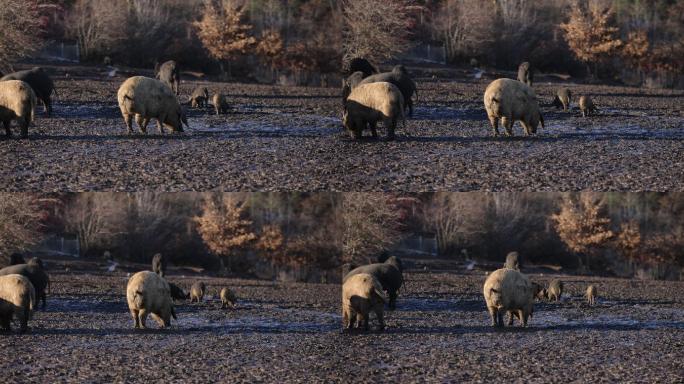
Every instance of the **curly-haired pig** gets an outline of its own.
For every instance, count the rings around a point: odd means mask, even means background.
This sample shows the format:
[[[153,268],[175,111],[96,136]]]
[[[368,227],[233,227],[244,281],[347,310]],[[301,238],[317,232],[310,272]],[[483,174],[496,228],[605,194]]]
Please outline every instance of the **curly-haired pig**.
[[[397,122],[405,120],[404,113],[404,99],[399,89],[393,84],[386,82],[376,82],[378,83],[361,84],[352,90],[346,101],[342,119],[344,126],[354,138],[361,138],[363,130],[370,126],[373,137],[377,137],[377,123],[382,122],[387,132],[387,138],[390,140],[394,139]]]
[[[388,293],[389,299],[389,309],[396,309],[396,301],[399,289],[403,283],[403,269],[401,261],[398,257],[392,256],[383,263],[376,263],[358,267],[349,272],[343,279],[343,283],[347,281],[351,276],[362,273],[369,273],[378,279],[383,289]]]
[[[28,129],[34,118],[34,111],[36,104],[36,97],[33,90],[28,83],[18,80],[9,80],[5,81],[0,81],[0,121],[3,125],[8,138],[12,133],[10,127],[12,121],[16,121],[21,131],[21,137],[28,137]]]
[[[35,293],[34,288],[29,279],[24,276],[16,274],[11,274],[0,276],[0,327],[9,332],[12,318],[15,317],[19,321],[21,333],[27,331],[30,318],[35,305]]]
[[[483,293],[493,326],[503,326],[503,317],[506,312],[517,312],[517,317],[521,320],[522,326],[527,326],[528,319],[533,312],[534,294],[534,288],[529,279],[521,273],[515,270],[506,268],[502,268],[491,273],[487,278],[484,284]]]
[[[11,80],[17,80],[25,82],[29,85],[37,99],[41,101],[44,106],[45,115],[50,116],[52,112],[51,95],[56,92],[56,90],[53,82],[49,75],[40,67],[35,67],[31,69],[20,71],[8,74],[0,78],[0,82]],[[35,102],[32,104],[35,106]]]
[[[535,134],[540,123],[542,128],[544,128],[544,120],[541,114],[534,90],[522,82],[515,80],[502,78],[495,80],[489,84],[485,91],[484,98],[484,105],[495,136],[499,135],[498,126],[500,119],[508,137],[513,135],[513,126],[516,120],[520,121],[527,135]]]
[[[146,319],[149,314],[157,321],[161,328],[167,327],[171,325],[171,317],[176,318],[175,312],[172,302],[169,285],[164,278],[151,271],[142,271],[133,275],[129,280],[126,291],[127,300],[129,309],[134,321],[134,328],[146,328]]]
[[[585,295],[589,304],[591,306],[595,305],[598,294],[597,289],[595,285],[589,285],[587,288]]]
[[[206,286],[203,282],[199,281],[194,283],[191,287],[190,294],[190,302],[202,302],[204,296],[206,291]]]
[[[49,276],[43,268],[42,265],[42,261],[39,265],[36,261],[29,261],[29,264],[21,264],[13,265],[0,269],[0,276],[15,274],[22,275],[29,279],[34,288],[35,292],[36,300],[42,300],[42,309],[45,309],[46,305],[46,292],[50,282],[49,280]]]
[[[142,133],[146,133],[147,126],[151,119],[157,119],[159,132],[163,134],[163,127],[166,126],[174,132],[183,132],[183,124],[188,125],[184,109],[180,105],[173,91],[161,81],[143,76],[135,76],[126,80],[120,87],[117,94],[117,100],[129,134],[133,133],[132,122],[134,117]]]
[[[380,325],[380,330],[384,329],[384,321],[383,317],[384,303],[381,284],[373,275],[366,273],[360,273],[349,277],[344,283],[342,287],[343,328],[349,330],[357,326],[362,326],[367,332],[369,329],[369,314],[374,311]]]
[[[158,274],[162,277],[164,277],[166,273],[166,269],[167,265],[166,260],[161,253],[157,253],[153,256],[152,261],[152,271]]]
[[[223,287],[220,292],[221,306],[221,308],[225,308],[229,307],[231,308],[235,308],[237,302],[237,298],[233,291],[226,287]]]

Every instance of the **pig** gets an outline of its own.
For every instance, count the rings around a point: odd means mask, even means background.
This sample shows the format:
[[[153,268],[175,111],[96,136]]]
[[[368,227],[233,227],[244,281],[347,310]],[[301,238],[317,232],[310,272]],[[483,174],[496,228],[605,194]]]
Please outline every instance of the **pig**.
[[[562,295],[563,289],[563,282],[557,279],[553,279],[549,284],[548,288],[547,289],[546,296],[548,300],[559,301]]]
[[[487,278],[484,284],[483,293],[493,326],[503,327],[503,316],[505,312],[517,312],[517,317],[521,320],[522,326],[527,327],[528,318],[533,314],[534,292],[535,289],[528,278],[521,273],[515,270],[506,268],[502,268],[491,273]],[[509,321],[512,322],[512,315]]]
[[[126,293],[129,310],[134,321],[134,329],[146,328],[146,317],[151,314],[158,323],[161,329],[171,325],[171,317],[177,320],[170,293],[170,289],[166,280],[155,273],[151,271],[141,271],[133,275],[129,280],[127,286]]]
[[[158,274],[162,277],[165,277],[167,264],[165,259],[161,253],[157,253],[153,256],[152,263],[152,271]]]
[[[399,289],[403,283],[403,267],[401,261],[398,257],[392,256],[383,263],[376,263],[358,267],[349,272],[343,279],[343,283],[347,281],[350,277],[360,273],[368,273],[377,278],[381,285],[383,290],[387,291],[389,298],[389,308],[393,311],[396,307],[396,301]]]
[[[195,283],[191,286],[190,295],[190,302],[202,302],[206,289],[205,283],[200,281]]]
[[[380,282],[373,275],[366,273],[360,273],[349,277],[344,283],[342,289],[343,329],[350,330],[357,325],[363,325],[364,330],[369,331],[369,318],[370,312],[375,312],[377,318],[380,325],[380,330],[383,330],[385,326],[383,317],[384,303],[384,299]]]
[[[176,61],[172,60],[169,60],[160,65],[155,65],[155,77],[171,89],[175,94],[175,95],[179,95],[180,74],[179,67]]]
[[[572,97],[572,93],[570,89],[564,87],[559,89],[558,89],[557,93],[552,104],[554,106],[557,108],[562,108],[566,112],[570,107]]]
[[[532,88],[533,78],[533,70],[529,62],[524,62],[519,65],[518,72],[518,81],[523,83]]]
[[[132,121],[134,117],[142,133],[146,133],[147,126],[152,118],[157,119],[159,132],[163,134],[163,125],[175,132],[183,132],[183,124],[189,127],[185,113],[172,91],[164,84],[157,80],[141,76],[135,76],[126,80],[120,87],[117,94],[117,100],[129,134],[132,134]]]
[[[541,284],[535,282],[531,282],[532,288],[533,299],[543,299],[542,292],[545,291]],[[508,311],[509,317],[508,326],[512,326],[514,317],[521,321],[520,315],[518,311]],[[533,316],[533,308],[529,314],[530,318]]]
[[[373,137],[378,137],[376,127],[378,122],[382,121],[384,126],[387,130],[387,138],[392,141],[395,136],[395,130],[398,120],[405,120],[404,113],[404,99],[398,88],[393,84],[386,82],[376,82],[378,83],[361,84],[352,90],[346,101],[342,119],[344,126],[354,138],[358,139],[362,137],[362,131],[368,126],[370,126]]]
[[[516,120],[520,120],[527,136],[536,133],[538,124],[541,123],[541,127],[544,128],[544,120],[540,111],[534,90],[521,82],[516,80],[502,78],[494,81],[487,86],[484,96],[484,103],[487,114],[492,127],[494,136],[499,136],[498,123],[500,118],[508,136],[512,136],[513,132],[512,128]]]
[[[214,107],[215,111],[217,115],[224,114],[228,112],[228,104],[227,99],[225,95],[220,93],[215,93],[212,97],[212,103]]]
[[[345,71],[348,75],[355,72],[359,72],[363,74],[363,78],[368,77],[374,74],[378,73],[377,68],[370,63],[367,59],[363,58],[355,58],[350,60]]]
[[[51,95],[56,92],[53,81],[47,73],[40,67],[31,68],[33,69],[20,71],[8,74],[0,78],[0,82],[8,80],[18,80],[26,82],[32,90],[36,98],[42,102],[46,116],[50,116],[52,112]]]
[[[7,138],[12,135],[10,124],[15,119],[21,131],[21,136],[24,138],[28,137],[28,129],[34,118],[34,111],[36,104],[36,97],[30,85],[24,81],[16,80],[8,80],[4,81],[0,81],[0,120],[4,127]]]
[[[220,292],[221,305],[221,309],[229,307],[231,308],[235,308],[237,300],[237,299],[233,291],[226,287],[223,287]]]
[[[29,279],[34,288],[35,292],[36,300],[42,300],[42,309],[46,309],[46,290],[50,283],[49,276],[42,267],[42,262],[38,265],[35,261],[28,264],[19,264],[10,266],[0,269],[0,276],[15,274],[22,275]]]
[[[207,87],[198,87],[193,90],[190,98],[191,102],[191,108],[203,108],[207,105],[209,98],[209,93]]]
[[[344,106],[352,90],[358,86],[364,78],[364,73],[360,71],[356,71],[346,78],[342,80],[342,102]]]
[[[519,258],[519,253],[514,251],[513,252],[509,252],[506,257],[506,262],[505,260],[504,268],[514,269],[515,270],[520,271]]]
[[[590,284],[587,288],[585,295],[590,306],[591,306],[595,305],[596,301],[597,294],[597,290],[596,286]]]
[[[583,117],[587,117],[596,112],[596,107],[593,102],[593,101],[590,96],[582,95],[584,96],[581,96],[578,103]]]
[[[186,293],[182,288],[177,285],[167,281],[169,285],[170,290],[170,294],[173,300],[186,300],[190,297],[189,293]]]
[[[12,318],[16,317],[20,324],[20,332],[26,332],[28,329],[28,323],[35,305],[35,293],[34,288],[29,279],[24,276],[17,274],[9,274],[0,277],[0,327],[4,330],[9,331]]]
[[[359,83],[359,85],[383,82],[387,82],[396,86],[401,92],[404,102],[404,107],[409,111],[408,115],[412,117],[413,115],[413,95],[417,93],[417,87],[415,83],[411,78],[406,69],[403,65],[396,65],[391,72],[377,74],[366,77]]]

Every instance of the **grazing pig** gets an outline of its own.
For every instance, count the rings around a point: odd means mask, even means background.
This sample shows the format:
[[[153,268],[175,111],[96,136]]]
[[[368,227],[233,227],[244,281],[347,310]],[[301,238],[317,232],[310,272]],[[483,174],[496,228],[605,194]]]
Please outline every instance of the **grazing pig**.
[[[51,96],[53,92],[56,92],[53,81],[43,69],[39,67],[36,67],[32,69],[11,73],[0,78],[0,82],[8,80],[18,80],[26,82],[32,89],[35,95],[35,97],[43,103],[45,113],[48,117],[52,113]]]
[[[215,93],[212,98],[212,103],[214,107],[215,111],[217,115],[224,114],[228,112],[228,104],[227,99],[225,95],[220,93]]]
[[[386,82],[377,82],[379,83],[361,84],[352,90],[345,104],[343,115],[343,125],[350,132],[354,138],[361,138],[363,129],[370,125],[373,137],[377,137],[377,122],[382,121],[384,126],[387,130],[387,138],[391,140],[394,139],[396,125],[398,120],[404,120],[404,99],[398,88],[393,84]]]
[[[546,296],[548,300],[559,301],[562,295],[563,289],[563,282],[557,279],[553,279],[549,284],[549,286],[547,289]]]
[[[121,86],[118,91],[117,97],[120,109],[126,124],[128,133],[132,134],[132,121],[134,117],[142,133],[146,133],[147,126],[152,118],[157,119],[159,132],[163,134],[163,125],[168,126],[173,132],[183,132],[182,124],[188,125],[185,114],[176,97],[170,89],[160,81],[142,76],[135,76],[126,80]]]
[[[369,331],[369,313],[374,311],[380,325],[380,331],[385,328],[383,316],[384,302],[381,283],[373,275],[366,273],[359,273],[348,278],[343,284],[342,291],[343,329],[350,330],[357,325],[363,324],[364,330]]]
[[[570,89],[563,87],[558,90],[553,102],[552,105],[558,108],[562,107],[565,112],[570,108],[572,93]]]
[[[519,258],[519,253],[514,251],[513,252],[509,252],[506,257],[506,262],[505,260],[504,268],[507,268],[515,270],[520,271]]]
[[[169,60],[160,65],[155,65],[155,77],[162,82],[167,86],[177,95],[179,95],[180,73],[179,68],[177,62],[173,60]]]
[[[170,290],[170,294],[173,300],[186,300],[190,297],[189,293],[187,293],[181,288],[177,285],[170,282],[168,282],[168,283]]]
[[[596,112],[596,107],[593,101],[589,96],[584,95],[580,97],[578,104],[583,116],[583,117],[587,117]]]
[[[403,267],[399,258],[393,256],[389,258],[383,263],[378,263],[361,266],[354,269],[347,274],[343,280],[343,284],[352,276],[362,273],[368,273],[376,277],[382,286],[383,290],[387,291],[389,298],[389,308],[393,310],[396,308],[396,301],[399,289],[403,283]]]
[[[523,83],[532,88],[533,78],[533,70],[529,62],[524,62],[519,65],[518,72],[518,81]]]
[[[357,87],[364,78],[364,73],[360,71],[356,71],[346,78],[342,80],[342,101],[344,105],[352,90]]]
[[[484,96],[484,105],[495,136],[498,136],[498,123],[500,118],[508,136],[512,136],[513,132],[512,128],[515,121],[519,120],[524,128],[527,136],[536,133],[538,124],[541,123],[541,127],[544,128],[544,121],[540,111],[534,90],[530,87],[516,80],[502,78],[494,81],[487,86]]]
[[[3,124],[7,137],[11,136],[11,132],[10,125],[12,120],[16,120],[21,130],[21,137],[28,137],[28,128],[34,118],[34,111],[36,103],[36,97],[33,90],[28,83],[18,80],[8,80],[6,81],[0,81],[0,120]]]
[[[153,256],[152,263],[152,270],[156,273],[163,277],[165,277],[167,264],[165,259],[161,253],[157,253]]]
[[[193,90],[190,98],[191,102],[191,108],[203,108],[207,105],[209,98],[209,93],[207,87],[198,87]]]
[[[25,264],[26,263],[24,258],[21,254],[17,253],[13,253],[12,255],[11,253],[9,265]]]
[[[378,73],[378,71],[375,66],[372,65],[367,59],[363,58],[353,58],[348,64],[345,73],[350,74],[358,71],[362,73],[364,78],[372,75]]]
[[[484,283],[483,292],[487,307],[491,317],[493,326],[503,326],[503,316],[505,312],[517,312],[517,316],[521,321],[523,326],[527,326],[527,322],[533,311],[534,295],[534,287],[526,276],[515,270],[506,268],[502,268],[495,271],[490,274]],[[510,321],[512,321],[512,315]]]
[[[586,296],[588,302],[591,306],[595,305],[596,301],[597,293],[598,295],[596,286],[590,284],[587,288],[585,296]]]
[[[0,276],[15,274],[22,275],[29,279],[35,290],[36,301],[42,300],[42,309],[46,309],[46,291],[49,284],[49,276],[42,267],[42,262],[39,264],[35,261],[28,264],[19,264],[10,266],[0,269]]]
[[[8,274],[10,275],[0,276],[0,327],[4,330],[9,331],[12,318],[14,315],[20,323],[20,330],[22,333],[28,330],[28,322],[35,305],[35,293],[34,288],[29,279],[24,276],[16,274]]]
[[[128,306],[131,314],[134,320],[134,329],[146,328],[146,317],[151,314],[153,318],[157,321],[161,328],[167,327],[171,325],[171,317],[176,318],[175,310],[172,303],[169,286],[165,279],[153,272],[149,271],[142,271],[133,275],[129,280],[126,291]]]
[[[205,283],[200,281],[195,283],[191,286],[190,295],[190,302],[202,302],[206,289]]]
[[[369,76],[363,79],[358,85],[382,82],[387,82],[396,86],[400,91],[403,97],[404,103],[404,107],[409,110],[409,116],[413,116],[413,95],[417,93],[417,88],[415,83],[411,78],[403,65],[398,65],[394,67],[392,71]]]
[[[221,308],[227,308],[225,307],[235,308],[237,301],[237,299],[233,291],[226,287],[225,287],[221,289],[220,294],[221,304],[222,302]]]

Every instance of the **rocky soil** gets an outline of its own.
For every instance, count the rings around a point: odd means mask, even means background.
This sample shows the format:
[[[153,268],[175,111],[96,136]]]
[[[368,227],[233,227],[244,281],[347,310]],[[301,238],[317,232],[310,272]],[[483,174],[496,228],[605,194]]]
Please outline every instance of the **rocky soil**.
[[[197,81],[187,76],[181,87],[184,101],[196,85],[206,85],[212,93],[219,89],[228,95],[231,106],[230,114],[216,117],[210,109],[189,111],[190,128],[180,134],[159,134],[153,123],[146,134],[127,135],[116,101],[116,89],[134,71],[109,77],[103,67],[51,67],[58,88],[53,117],[47,118],[39,112],[29,140],[0,138],[0,189],[7,191],[133,191],[145,189],[164,191],[199,190],[324,190],[347,191],[516,190],[683,191],[684,167],[684,93],[680,91],[638,89],[622,87],[567,84],[575,95],[591,94],[601,113],[585,120],[577,109],[564,113],[549,105],[560,83],[541,83],[535,86],[540,97],[547,126],[534,137],[523,137],[520,125],[515,128],[516,138],[492,137],[482,103],[483,90],[494,77],[485,74],[480,80],[468,74],[453,78],[426,76],[417,78],[419,93],[414,117],[398,130],[399,138],[393,142],[369,140],[353,141],[340,129],[341,102],[338,88],[310,88]]]
[[[388,327],[385,332],[341,334],[340,286],[335,284],[305,284],[181,275],[172,272],[168,279],[188,289],[194,280],[203,279],[209,286],[209,300],[200,304],[177,303],[178,321],[169,329],[160,330],[150,317],[147,330],[134,330],[125,299],[126,271],[70,271],[51,269],[52,289],[46,310],[36,312],[27,334],[10,333],[0,334],[0,349],[5,352],[0,364],[4,382],[120,382],[143,381],[166,382],[264,382],[416,382],[681,382],[684,378],[681,353],[684,348],[684,282],[655,282],[562,275],[567,292],[559,303],[537,303],[529,328],[509,327],[498,329],[491,327],[481,294],[484,272],[442,271],[410,271],[396,311],[386,313]],[[236,310],[219,310],[218,290],[225,285],[235,290],[240,299]],[[598,284],[600,296],[597,306],[589,307],[580,296],[588,283]],[[533,275],[534,280],[545,282],[556,276]]]

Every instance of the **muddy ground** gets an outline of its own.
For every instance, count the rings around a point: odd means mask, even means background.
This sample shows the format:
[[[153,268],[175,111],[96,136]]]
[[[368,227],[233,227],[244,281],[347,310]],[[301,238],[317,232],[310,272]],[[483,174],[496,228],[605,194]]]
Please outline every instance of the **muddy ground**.
[[[427,191],[434,190],[637,190],[682,191],[684,175],[684,92],[620,87],[568,84],[575,95],[590,94],[600,109],[600,115],[584,120],[574,104],[572,112],[561,112],[548,105],[560,83],[544,81],[535,86],[541,98],[547,127],[534,137],[524,138],[520,126],[515,127],[516,138],[493,138],[482,106],[482,92],[495,75],[486,74],[477,81],[469,71],[417,77],[419,96],[414,117],[398,130],[399,138],[393,142],[368,140],[352,141],[340,129],[341,102],[338,88],[314,88],[210,82],[186,78],[181,87],[184,98],[199,84],[227,93],[232,108],[229,114],[215,117],[210,109],[189,111],[191,128],[181,134],[160,136],[153,123],[147,135],[127,135],[116,101],[116,89],[131,72],[108,77],[104,68],[69,66],[51,67],[59,93],[54,106],[54,117],[46,118],[39,113],[28,140],[0,139],[0,189],[8,191],[88,190],[131,191],[146,189],[165,191],[194,190],[329,190],[346,191],[377,190]]]
[[[260,382],[423,382],[681,382],[684,378],[682,355],[684,348],[684,282],[651,282],[562,275],[567,291],[560,303],[537,303],[528,329],[516,327],[499,330],[490,326],[481,291],[485,272],[414,270],[406,274],[407,283],[399,297],[398,310],[385,314],[388,327],[384,333],[341,334],[340,286],[335,284],[310,284],[184,276],[171,272],[168,278],[186,288],[200,278],[209,285],[209,300],[200,304],[177,303],[178,321],[169,329],[161,330],[148,318],[149,330],[134,330],[125,299],[126,272],[91,271],[86,273],[51,269],[53,284],[46,311],[36,311],[29,333],[22,335],[15,332],[0,335],[0,369],[4,382],[123,382],[140,381],[169,382],[181,380],[189,382],[239,381]],[[236,310],[220,310],[216,292],[224,285],[236,290],[240,302]],[[588,283],[598,284],[600,296],[597,306],[589,307],[580,297]],[[534,280],[546,282],[553,276],[533,275]]]

